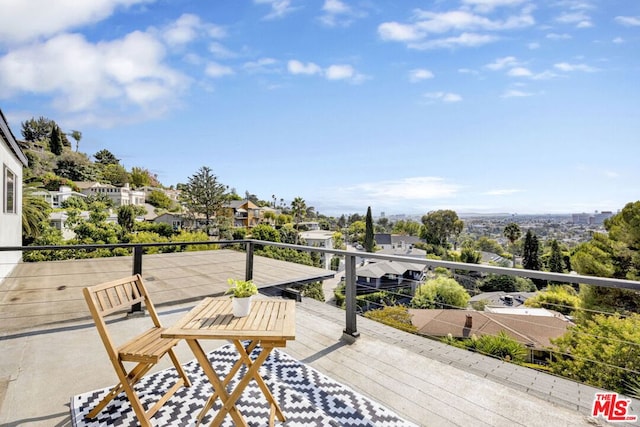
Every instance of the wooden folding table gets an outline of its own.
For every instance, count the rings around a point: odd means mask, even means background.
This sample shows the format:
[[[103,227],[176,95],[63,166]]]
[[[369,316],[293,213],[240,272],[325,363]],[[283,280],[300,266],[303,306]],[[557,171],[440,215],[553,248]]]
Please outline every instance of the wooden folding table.
[[[230,298],[205,298],[173,326],[164,331],[162,337],[185,339],[214,388],[214,393],[207,401],[197,418],[197,424],[200,424],[204,416],[213,406],[216,399],[220,398],[222,406],[210,426],[219,426],[228,413],[237,426],[248,426],[235,404],[248,384],[252,379],[256,381],[265,397],[271,406],[269,424],[273,426],[276,415],[280,421],[285,421],[285,416],[259,373],[260,367],[275,347],[285,347],[287,340],[295,340],[295,300],[261,299],[252,301],[251,313],[246,317],[237,318],[232,315],[232,303]],[[231,340],[239,353],[240,357],[226,377],[222,380],[212,366],[199,342],[203,339],[224,339]],[[242,366],[247,365],[247,371],[235,388],[229,393],[226,387]],[[259,345],[261,349],[259,354],[253,361],[249,355]],[[243,341],[250,342],[245,348]]]

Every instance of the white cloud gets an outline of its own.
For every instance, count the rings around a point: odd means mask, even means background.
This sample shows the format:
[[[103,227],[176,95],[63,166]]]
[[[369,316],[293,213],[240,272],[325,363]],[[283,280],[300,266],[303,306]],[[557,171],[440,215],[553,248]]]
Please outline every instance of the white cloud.
[[[570,35],[565,33],[561,34],[555,33],[550,33],[546,35],[546,38],[552,40],[565,40],[570,39],[573,37]]]
[[[522,97],[526,97],[533,96],[533,94],[531,93],[513,89],[504,92],[501,96],[503,98]]]
[[[528,69],[524,67],[514,67],[507,72],[507,75],[513,77],[532,77],[533,73]]]
[[[409,43],[408,47],[413,49],[424,50],[444,48],[469,47],[475,47],[480,46],[494,42],[500,39],[496,36],[487,34],[463,33],[458,36],[431,40],[430,40],[419,43]]]
[[[461,68],[457,70],[459,73],[464,74],[478,75],[480,73],[476,70],[465,68]]]
[[[532,42],[527,44],[528,49],[533,50],[539,49],[540,48],[540,44],[536,42]]]
[[[427,33],[443,33],[451,31],[473,31],[478,30],[499,31],[513,29],[523,28],[531,26],[535,23],[533,16],[526,12],[521,15],[513,15],[504,20],[492,20],[486,17],[461,10],[439,13],[429,11],[419,10],[415,12],[419,21],[415,24],[418,28]]]
[[[379,25],[378,30],[379,35],[383,40],[396,41],[413,41],[422,39],[425,35],[424,33],[418,30],[415,26],[408,24],[403,24],[396,22],[387,22]]]
[[[503,69],[507,67],[512,67],[518,64],[518,62],[516,58],[512,56],[506,56],[508,57],[498,58],[492,63],[485,65],[485,67],[495,71]]]
[[[575,24],[577,28],[588,28],[593,26],[591,19],[584,11],[580,11],[576,12],[570,12],[564,13],[557,17],[556,21],[563,24]]]
[[[280,72],[279,63],[275,58],[261,58],[255,61],[250,61],[243,64],[243,69],[250,73],[276,73]]]
[[[522,4],[527,0],[462,0],[462,3],[474,7],[474,9],[480,13],[487,13],[493,11],[496,7],[511,6],[509,7],[517,6]]]
[[[254,0],[254,3],[259,4],[268,4],[271,8],[271,12],[264,17],[265,20],[269,20],[281,18],[287,15],[295,10],[297,8],[291,7],[291,0]]]
[[[624,39],[620,37],[617,37],[613,39],[612,42],[616,44],[621,44],[625,42],[625,40]]]
[[[638,16],[615,16],[615,21],[620,24],[626,26],[640,26],[640,17]]]
[[[463,99],[461,95],[453,93],[439,92],[433,92],[429,93],[424,93],[424,97],[431,100],[439,100],[443,102],[450,103],[459,102]]]
[[[414,83],[424,80],[434,78],[434,75],[430,70],[426,69],[414,69],[409,72],[409,80]]]
[[[154,2],[156,0],[94,0],[88,1],[66,0],[9,0],[3,2],[2,11],[0,15],[0,43],[16,43],[30,41],[43,37],[50,37],[79,27],[98,22],[108,17],[119,7],[131,7],[136,5]]]
[[[352,79],[356,74],[355,69],[350,65],[330,65],[326,70],[326,75],[327,79],[332,80],[339,80]]]
[[[357,72],[353,66],[346,64],[334,64],[329,66],[324,69],[312,62],[304,63],[297,60],[290,60],[287,64],[287,69],[290,74],[296,75],[300,74],[307,75],[317,75],[322,76],[328,80],[335,81],[342,80],[357,84],[362,82],[368,79],[368,77],[362,74]]]
[[[344,14],[350,12],[350,7],[343,2],[339,0],[325,0],[323,7],[323,11],[333,14]]]
[[[366,200],[377,199],[392,203],[396,201],[419,200],[445,198],[454,197],[461,187],[457,185],[445,182],[444,178],[436,177],[411,177],[404,179],[365,183],[346,188],[342,191],[354,194],[357,198]]]
[[[497,189],[495,190],[490,190],[483,193],[482,192],[483,195],[492,196],[500,196],[509,195],[521,192],[523,191],[519,189]]]
[[[203,22],[197,15],[189,14],[183,14],[182,16],[162,30],[162,37],[170,46],[182,45],[186,44],[202,36],[214,38],[221,38],[226,36],[226,31],[221,27],[211,24]]]
[[[54,105],[59,111],[79,114],[94,110],[118,105],[121,110],[133,107],[153,114],[162,112],[158,105],[169,106],[188,82],[188,78],[164,64],[166,52],[163,44],[151,34],[136,31],[118,40],[93,44],[80,35],[74,34],[58,35],[43,43],[37,43],[14,49],[0,58],[0,93],[7,95],[22,92],[52,96]]]
[[[366,13],[354,9],[341,0],[325,0],[322,8],[323,14],[320,18],[320,21],[324,24],[331,27],[336,26],[348,26],[357,18],[361,18],[367,15]]]
[[[322,70],[319,66],[312,62],[305,64],[297,60],[290,60],[287,65],[288,67],[288,71],[292,74],[301,74],[310,75],[321,74]]]
[[[589,72],[594,72],[598,71],[598,69],[585,64],[572,64],[564,62],[560,63],[553,64],[555,68],[561,71],[568,72],[576,71]]]
[[[215,57],[223,59],[230,58],[234,58],[238,56],[235,52],[231,51],[219,42],[213,42],[209,44],[209,50]]]
[[[215,62],[210,62],[205,69],[205,73],[209,76],[214,78],[218,78],[235,74],[232,68],[228,66],[225,66]]]
[[[510,15],[503,19],[494,19],[463,9],[441,12],[435,12],[419,9],[414,12],[414,16],[411,23],[402,23],[394,21],[382,23],[378,27],[378,34],[382,40],[402,42],[407,43],[408,48],[421,49],[429,49],[467,47],[475,47],[496,41],[500,38],[494,34],[486,34],[486,32],[498,32],[529,27],[535,24],[535,20],[531,14],[531,7],[526,7],[521,10],[519,14]],[[515,5],[520,2],[505,0],[468,0],[468,4],[487,11],[501,5]],[[436,39],[429,38],[430,35],[442,35],[448,33],[453,34]]]

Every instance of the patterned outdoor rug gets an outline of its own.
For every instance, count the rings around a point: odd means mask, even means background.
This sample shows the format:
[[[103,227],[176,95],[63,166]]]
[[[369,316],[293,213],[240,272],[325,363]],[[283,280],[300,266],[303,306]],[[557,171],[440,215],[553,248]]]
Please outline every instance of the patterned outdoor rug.
[[[287,422],[275,424],[289,426],[414,426],[386,408],[300,362],[283,352],[275,349],[260,368],[260,373],[287,418]],[[190,426],[195,424],[195,418],[212,392],[212,387],[196,360],[183,365],[193,385],[188,388],[182,388],[151,418],[155,426]],[[125,394],[121,392],[93,421],[83,418],[110,388],[106,388],[71,397],[71,424],[76,427],[121,426],[137,426],[137,421]],[[269,406],[255,381],[251,381],[236,405],[250,426],[267,425],[269,417]],[[147,408],[157,400],[162,392],[172,385],[177,377],[175,369],[171,368],[146,376],[136,387],[143,405]],[[232,345],[225,345],[208,354],[213,366],[221,376],[226,375],[239,357]],[[213,409],[209,411],[203,420],[203,425],[208,425],[221,406],[218,399]],[[222,426],[234,426],[228,414]],[[235,387],[237,381],[234,377],[231,385]]]

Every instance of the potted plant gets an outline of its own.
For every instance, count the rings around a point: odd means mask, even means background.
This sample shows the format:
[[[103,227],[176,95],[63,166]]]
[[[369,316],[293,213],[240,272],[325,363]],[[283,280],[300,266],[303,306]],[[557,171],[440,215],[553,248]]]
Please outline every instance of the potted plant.
[[[229,278],[228,281],[230,287],[227,293],[232,293],[233,313],[234,317],[244,317],[249,314],[251,307],[251,296],[258,292],[256,285],[250,280],[238,280]]]

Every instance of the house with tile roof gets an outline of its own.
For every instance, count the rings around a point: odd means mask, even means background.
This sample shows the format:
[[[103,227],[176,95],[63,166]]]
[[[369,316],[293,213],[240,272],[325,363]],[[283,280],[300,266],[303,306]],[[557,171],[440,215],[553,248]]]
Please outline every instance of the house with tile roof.
[[[567,318],[561,315],[553,316],[545,316],[528,314],[494,313],[471,310],[441,309],[409,309],[409,313],[412,317],[412,323],[417,329],[418,333],[425,336],[438,338],[450,335],[455,338],[464,339],[484,335],[495,335],[503,331],[512,338],[525,346],[529,352],[529,361],[535,361],[544,362],[552,345],[551,340],[562,336],[572,324]]]

